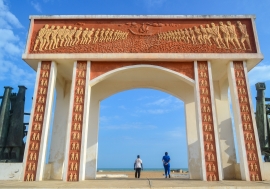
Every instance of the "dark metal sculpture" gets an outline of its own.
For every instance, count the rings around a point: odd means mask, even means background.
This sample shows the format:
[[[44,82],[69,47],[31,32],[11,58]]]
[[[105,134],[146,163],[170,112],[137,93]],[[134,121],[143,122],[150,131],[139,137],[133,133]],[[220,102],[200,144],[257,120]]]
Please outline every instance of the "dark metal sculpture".
[[[270,98],[265,98],[264,89],[265,91],[266,87],[265,83],[256,83],[257,96],[256,99],[257,100],[256,107],[256,120],[259,138],[261,151],[263,156],[265,156],[264,159],[266,162],[270,162],[270,128],[269,121],[270,121],[268,116],[270,115],[270,104],[266,104],[266,101],[270,101]]]
[[[29,123],[24,123],[24,115],[29,115],[28,113],[24,113],[25,97],[25,93],[27,88],[24,86],[18,86],[19,90],[17,94],[12,92],[13,88],[9,87],[5,87],[4,95],[0,97],[2,99],[0,109],[0,161],[5,162],[22,162],[23,158],[25,143],[24,145],[23,139],[26,134],[25,127]]]

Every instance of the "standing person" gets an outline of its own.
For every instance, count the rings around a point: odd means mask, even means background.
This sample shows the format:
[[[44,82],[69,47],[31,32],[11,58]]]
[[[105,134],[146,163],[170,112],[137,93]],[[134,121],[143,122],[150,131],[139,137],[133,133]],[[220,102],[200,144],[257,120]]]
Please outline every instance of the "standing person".
[[[170,179],[170,156],[168,156],[168,152],[165,152],[165,157],[164,155],[162,159],[165,172],[165,177],[166,179],[168,175]]]
[[[140,159],[140,155],[137,155],[137,159],[135,161],[134,166],[135,174],[135,178],[140,178],[140,173],[142,169],[143,171],[143,167],[142,160]]]

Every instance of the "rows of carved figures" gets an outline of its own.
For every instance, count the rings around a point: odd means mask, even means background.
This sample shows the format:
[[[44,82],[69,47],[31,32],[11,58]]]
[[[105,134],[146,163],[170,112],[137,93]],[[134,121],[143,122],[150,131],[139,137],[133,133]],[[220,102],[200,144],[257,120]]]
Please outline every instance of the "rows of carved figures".
[[[50,65],[51,64],[46,63],[42,63],[40,74],[39,84],[38,85],[37,92],[36,105],[33,118],[32,129],[29,133],[31,133],[30,138],[29,148],[27,162],[26,164],[27,166],[25,170],[25,176],[24,180],[27,181],[34,181],[36,176],[36,168],[37,164],[40,141],[44,115],[44,112],[46,104],[47,92],[49,79]]]
[[[207,180],[210,181],[214,181],[218,180],[216,165],[216,159],[215,146],[214,135],[213,124],[212,115],[211,100],[210,102],[211,97],[209,91],[210,91],[209,82],[209,77],[208,73],[207,62],[202,62],[198,63],[198,81],[200,93],[200,97],[201,111],[202,119],[203,135],[204,139],[203,139],[205,147],[205,156],[206,170]]]
[[[236,49],[242,49],[246,50],[245,42],[248,46],[248,50],[251,50],[251,46],[248,32],[245,24],[243,24],[239,21],[237,21],[237,27],[239,32],[242,36],[237,36],[236,27],[229,21],[227,21],[227,25],[222,22],[219,22],[219,25],[215,25],[215,23],[211,23],[211,28],[208,23],[205,26],[201,25],[199,27],[195,26],[192,28],[187,28],[164,32],[159,33],[158,36],[159,40],[173,41],[177,41],[185,43],[200,44],[213,45],[213,41],[217,46],[217,48],[221,48],[230,49],[230,44]]]
[[[59,47],[63,47],[72,46],[80,44],[88,44],[92,43],[92,44],[105,42],[109,42],[127,39],[128,33],[123,31],[111,29],[110,28],[104,29],[95,29],[93,28],[89,30],[88,28],[83,29],[81,26],[80,28],[69,26],[63,26],[62,28],[59,26],[53,26],[55,25],[49,26],[47,23],[44,27],[39,30],[35,42],[34,47],[34,51],[50,50],[55,49]]]
[[[74,93],[73,113],[72,118],[71,134],[70,139],[69,159],[68,168],[67,180],[70,181],[78,181],[79,171],[79,164],[80,160],[79,159],[80,149],[82,130],[83,117],[84,99],[85,88],[86,76],[86,63],[78,63],[77,66],[76,71],[76,75]]]
[[[248,101],[248,97],[246,85],[245,76],[243,65],[243,63],[234,63],[235,75],[235,81],[238,93],[239,105],[240,110],[241,114],[241,118],[243,127],[242,129],[244,134],[244,140],[246,149],[247,159],[249,167],[250,176],[250,180],[255,181],[261,180],[259,169],[259,165],[255,143],[255,135],[253,129],[253,125],[251,117],[250,106]]]

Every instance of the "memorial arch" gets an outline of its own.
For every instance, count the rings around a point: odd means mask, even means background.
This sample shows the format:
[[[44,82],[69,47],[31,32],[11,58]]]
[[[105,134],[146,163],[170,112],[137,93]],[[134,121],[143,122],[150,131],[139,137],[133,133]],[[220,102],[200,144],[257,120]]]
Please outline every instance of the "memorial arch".
[[[89,154],[95,154],[94,156],[86,160],[86,178],[92,178],[96,176],[96,158],[98,149],[95,145],[98,143],[97,136],[98,128],[99,102],[108,97],[119,92],[136,88],[153,88],[173,95],[184,101],[186,108],[190,108],[188,117],[189,129],[196,129],[196,121],[194,122],[195,113],[194,94],[194,80],[182,74],[160,66],[154,66],[154,61],[152,64],[144,62],[127,62],[125,63],[121,62],[121,65],[127,65],[134,64],[131,66],[127,66],[116,69],[99,76],[95,79],[92,80],[91,94],[89,119],[90,119],[88,130],[88,137],[89,141],[88,146]],[[194,163],[190,163],[189,168],[195,170],[191,173],[195,174],[194,177],[198,179],[200,178],[197,172],[198,167]],[[117,65],[117,62],[93,62],[94,65],[103,65],[104,66],[108,64]],[[195,152],[197,149],[197,155],[199,156],[199,145],[197,148],[193,147],[188,148]],[[194,157],[190,158],[191,162],[195,160],[199,161],[199,157]],[[91,147],[95,149],[91,151]],[[91,166],[92,162],[95,166]],[[181,63],[184,65],[188,63]],[[179,87],[175,87],[176,84]],[[193,146],[195,144],[189,144]]]
[[[150,87],[165,91],[183,100],[185,104],[190,178],[211,181],[236,178],[238,173],[235,168],[236,161],[232,125],[228,97],[228,87],[232,99],[234,122],[237,140],[241,179],[249,181],[258,181],[264,178],[256,125],[250,93],[247,73],[263,59],[260,50],[253,16],[246,16],[91,16],[32,16],[27,44],[23,58],[37,73],[33,103],[23,165],[21,180],[27,181],[42,180],[46,167],[45,163],[46,151],[54,91],[58,91],[53,124],[52,146],[50,152],[50,178],[68,181],[81,181],[87,179],[94,179],[96,175],[97,139],[99,101],[115,93],[125,90],[138,87]]]

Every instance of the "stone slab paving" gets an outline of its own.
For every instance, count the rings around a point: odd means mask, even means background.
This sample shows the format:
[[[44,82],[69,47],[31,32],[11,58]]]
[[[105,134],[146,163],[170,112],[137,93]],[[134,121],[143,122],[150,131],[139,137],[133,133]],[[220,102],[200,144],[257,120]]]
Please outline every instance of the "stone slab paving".
[[[160,188],[169,189],[193,189],[191,188],[200,189],[260,189],[270,189],[270,181],[251,182],[239,181],[227,181],[207,182],[196,180],[163,179],[103,179],[99,179],[95,180],[90,180],[79,182],[74,182],[52,181],[53,180],[48,181],[32,182],[10,181],[0,181],[0,188],[60,188],[89,188],[93,189],[97,188],[110,189],[118,188],[123,189],[137,189],[135,188],[142,189],[162,189]]]

